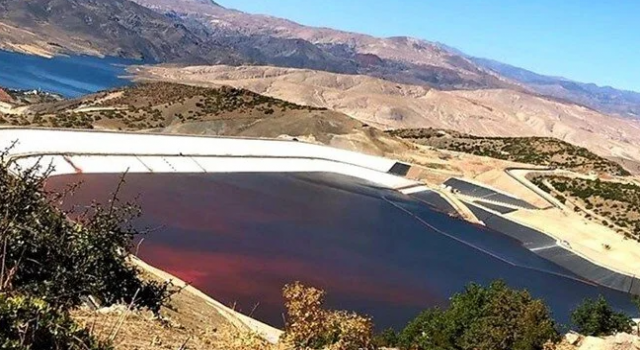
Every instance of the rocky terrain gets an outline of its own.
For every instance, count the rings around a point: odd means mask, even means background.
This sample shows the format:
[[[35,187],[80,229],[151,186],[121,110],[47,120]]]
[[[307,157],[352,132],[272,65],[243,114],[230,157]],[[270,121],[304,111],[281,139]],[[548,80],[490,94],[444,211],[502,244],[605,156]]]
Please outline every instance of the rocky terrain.
[[[630,172],[617,163],[596,155],[585,148],[581,148],[557,139],[540,137],[517,137],[513,138],[495,137],[481,137],[459,133],[454,131],[431,129],[399,129],[388,132],[392,135],[420,144],[437,148],[473,154],[516,162],[570,170],[585,174],[590,173],[615,176],[629,176]]]
[[[194,20],[228,36],[233,32],[251,40],[243,39],[248,43],[271,41],[271,46],[288,43],[298,47],[286,46],[291,52],[288,62],[273,62],[277,66],[318,69],[331,72],[368,75],[402,83],[421,84],[445,89],[520,88],[517,84],[512,83],[489,70],[484,70],[466,58],[451,52],[434,43],[409,37],[377,38],[372,36],[329,29],[307,27],[288,20],[268,16],[254,15],[195,0],[172,1],[168,0],[133,0],[138,3],[162,13],[177,14],[180,18]],[[317,68],[322,61],[324,67]],[[297,57],[297,61],[292,60],[293,56]]]
[[[491,60],[475,58],[471,58],[472,61],[503,76],[521,83],[536,92],[543,95],[555,97],[583,105],[607,113],[612,113],[635,118],[640,117],[640,93],[629,91],[615,89],[611,87],[603,87],[592,84],[582,83],[563,78],[545,76],[517,67]]]
[[[138,67],[131,70],[139,79],[162,80],[205,86],[228,85],[304,105],[326,108],[344,113],[367,124],[385,129],[433,127],[481,136],[522,137],[526,136],[553,137],[588,149],[601,156],[622,158],[636,161],[640,160],[640,122],[626,118],[609,116],[581,106],[507,89],[489,89],[470,91],[442,91],[419,85],[400,84],[365,76],[345,75],[298,69],[267,67],[194,66],[182,68],[174,67]]]
[[[590,336],[586,337],[575,333],[568,333],[564,338],[562,342],[549,348],[548,350],[636,350],[640,348],[640,338],[636,335],[621,333],[604,337],[598,337]]]
[[[0,88],[0,102],[9,103],[13,103],[14,101],[12,96],[6,91],[5,90]]]
[[[158,61],[220,62],[233,63],[237,61],[246,62],[241,56],[230,47],[203,38],[205,35],[204,30],[175,18],[168,17],[127,0],[100,1],[94,0],[36,0],[32,1],[12,0],[1,0],[0,5],[0,48],[16,51],[44,55],[78,53],[96,55],[106,55],[145,60],[149,62]]]

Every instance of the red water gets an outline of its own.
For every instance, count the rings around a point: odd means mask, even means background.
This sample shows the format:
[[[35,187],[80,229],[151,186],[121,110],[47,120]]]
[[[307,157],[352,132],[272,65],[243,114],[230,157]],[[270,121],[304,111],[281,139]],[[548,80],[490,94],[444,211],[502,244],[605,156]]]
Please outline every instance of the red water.
[[[426,307],[445,304],[450,296],[472,281],[486,283],[497,278],[505,279],[511,286],[529,289],[535,296],[545,298],[560,320],[566,320],[569,310],[584,298],[605,294],[615,305],[630,310],[634,309],[625,295],[584,283],[566,271],[533,254],[502,234],[485,230],[432,210],[425,205],[392,191],[381,189],[348,177],[324,174],[130,174],[121,194],[124,200],[139,195],[144,214],[139,226],[160,227],[142,242],[138,255],[145,261],[186,281],[220,301],[275,326],[282,326],[282,309],[281,287],[296,280],[327,290],[329,307],[352,310],[373,316],[378,327],[400,327]],[[48,188],[55,189],[80,180],[85,183],[72,199],[73,203],[88,203],[94,199],[105,201],[116,186],[120,176],[95,174],[54,177],[48,181]]]

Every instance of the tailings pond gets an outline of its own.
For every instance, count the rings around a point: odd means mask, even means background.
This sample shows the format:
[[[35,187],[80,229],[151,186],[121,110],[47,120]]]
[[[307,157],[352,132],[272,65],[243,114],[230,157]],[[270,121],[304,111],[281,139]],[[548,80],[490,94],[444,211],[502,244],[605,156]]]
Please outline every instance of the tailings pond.
[[[300,281],[327,290],[329,307],[352,310],[373,316],[378,328],[393,326],[399,328],[425,308],[432,306],[446,306],[448,299],[470,282],[486,284],[495,279],[504,279],[511,287],[528,289],[533,295],[546,300],[558,322],[567,322],[570,310],[585,298],[603,295],[617,308],[633,313],[634,308],[628,295],[597,286],[534,254],[507,236],[451,217],[429,207],[423,202],[357,179],[326,173],[294,174],[237,173],[233,174],[129,174],[121,195],[122,199],[138,198],[144,212],[139,226],[157,228],[140,245],[139,256],[150,264],[174,274],[220,301],[275,326],[283,326],[281,289],[287,282]],[[86,174],[53,177],[47,183],[48,189],[60,189],[69,183],[84,182],[72,199],[75,204],[86,204],[95,199],[106,202],[119,180],[119,175]]]

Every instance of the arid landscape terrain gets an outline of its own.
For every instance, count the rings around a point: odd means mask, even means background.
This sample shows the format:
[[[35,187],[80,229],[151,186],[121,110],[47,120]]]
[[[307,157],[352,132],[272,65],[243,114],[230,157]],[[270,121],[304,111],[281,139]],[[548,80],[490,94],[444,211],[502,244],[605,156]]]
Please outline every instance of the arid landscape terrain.
[[[554,8],[525,8],[529,19],[555,9],[564,20],[533,23],[531,28],[554,28],[553,38],[536,37],[535,44],[550,43],[577,32],[593,52],[588,74],[565,73],[571,78],[600,76],[599,85],[553,75],[550,62],[562,59],[573,47],[544,51],[536,71],[471,54],[437,40],[407,36],[414,22],[375,37],[355,18],[369,12],[345,13],[359,33],[228,8],[226,0],[0,0],[0,127],[9,146],[0,156],[0,349],[25,350],[43,348],[81,350],[221,349],[228,350],[397,350],[640,350],[640,328],[632,319],[640,305],[640,93],[608,86],[607,71],[616,71],[613,54],[633,46],[612,35],[597,40],[571,26],[573,14]],[[38,177],[42,170],[14,167],[11,151],[21,140],[10,140],[14,128],[54,130],[20,130],[63,135],[66,129],[94,130],[82,133],[87,140],[96,135],[187,140],[162,134],[209,136],[211,143],[274,144],[319,149],[386,163],[384,170],[306,154],[297,160],[346,166],[400,181],[381,189],[378,183],[333,183],[319,172],[266,174],[253,185],[250,172],[246,178],[220,165],[236,156],[230,153],[205,153],[214,166],[205,168],[189,153],[138,155],[134,143],[124,155],[107,154],[141,164],[158,182],[167,168],[183,177],[177,163],[188,163],[204,176],[157,187],[185,201],[195,183],[216,189],[206,203],[202,186],[194,189],[194,208],[207,210],[201,223],[159,224],[197,248],[166,241],[178,264],[160,269],[138,259],[140,250],[154,245],[129,225],[145,213],[112,193],[103,209],[94,201],[66,211],[65,200],[81,188],[61,181],[60,193],[47,191],[53,180]],[[268,278],[266,264],[271,260],[278,272],[311,275],[329,292],[344,278],[349,293],[327,298],[355,306],[357,312],[326,309],[326,291],[278,278],[280,326],[259,316]],[[381,301],[404,312],[417,305],[425,312],[392,324],[395,329],[376,329],[381,324],[361,311]],[[43,153],[67,167],[71,178],[93,174],[77,163],[96,165],[97,153]],[[252,310],[212,299],[218,288],[243,288],[237,294],[259,293]],[[324,232],[335,248],[309,239],[319,251],[308,249],[305,237],[299,250],[290,235],[301,231]],[[275,248],[283,236],[294,254],[310,258],[312,269]],[[164,216],[198,213],[183,203],[179,209],[154,208]],[[506,46],[521,67],[535,53]],[[248,227],[258,228],[258,238],[268,232],[273,247],[250,236]],[[256,154],[246,153],[234,160],[241,168]],[[459,277],[469,285],[453,290],[448,283]],[[221,241],[207,240],[218,228],[226,234]],[[227,259],[208,259],[215,249],[223,250]],[[511,22],[507,14],[487,27]],[[586,299],[577,305],[581,294],[608,298]],[[358,243],[347,230],[363,233]],[[233,243],[256,251],[232,250]],[[268,153],[284,164],[292,159]],[[209,183],[217,173],[231,175]],[[434,275],[422,286],[422,273]],[[309,186],[311,195],[295,197]],[[209,287],[196,283],[215,278]],[[386,158],[371,158],[338,149]],[[474,36],[488,29],[475,26]],[[511,290],[510,282],[527,286]],[[116,192],[128,181],[121,177]],[[226,273],[212,278],[215,268]],[[447,34],[462,30],[460,23]]]
[[[637,120],[605,115],[578,105],[556,101],[525,93],[511,90],[489,90],[441,91],[423,86],[398,84],[379,79],[362,76],[344,75],[306,70],[263,67],[200,66],[183,68],[163,67],[140,67],[130,69],[139,79],[163,80],[203,86],[213,86],[228,85],[249,90],[269,96],[291,101],[295,103],[339,111],[370,125],[385,129],[412,128],[434,128],[454,130],[480,136],[505,136],[512,137],[527,136],[552,137],[587,148],[601,156],[640,160],[640,151],[636,145],[640,142],[640,124]]]

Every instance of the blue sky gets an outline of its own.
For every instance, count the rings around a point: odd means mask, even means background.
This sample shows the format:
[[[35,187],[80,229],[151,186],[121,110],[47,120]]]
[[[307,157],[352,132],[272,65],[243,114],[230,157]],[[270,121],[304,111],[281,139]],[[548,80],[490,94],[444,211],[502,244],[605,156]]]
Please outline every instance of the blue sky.
[[[267,14],[290,19],[307,25],[322,26],[383,36],[407,35],[444,43],[476,56],[490,58],[548,75],[562,76],[584,82],[591,82],[640,92],[640,0],[409,0],[220,0],[220,5],[253,13]]]

